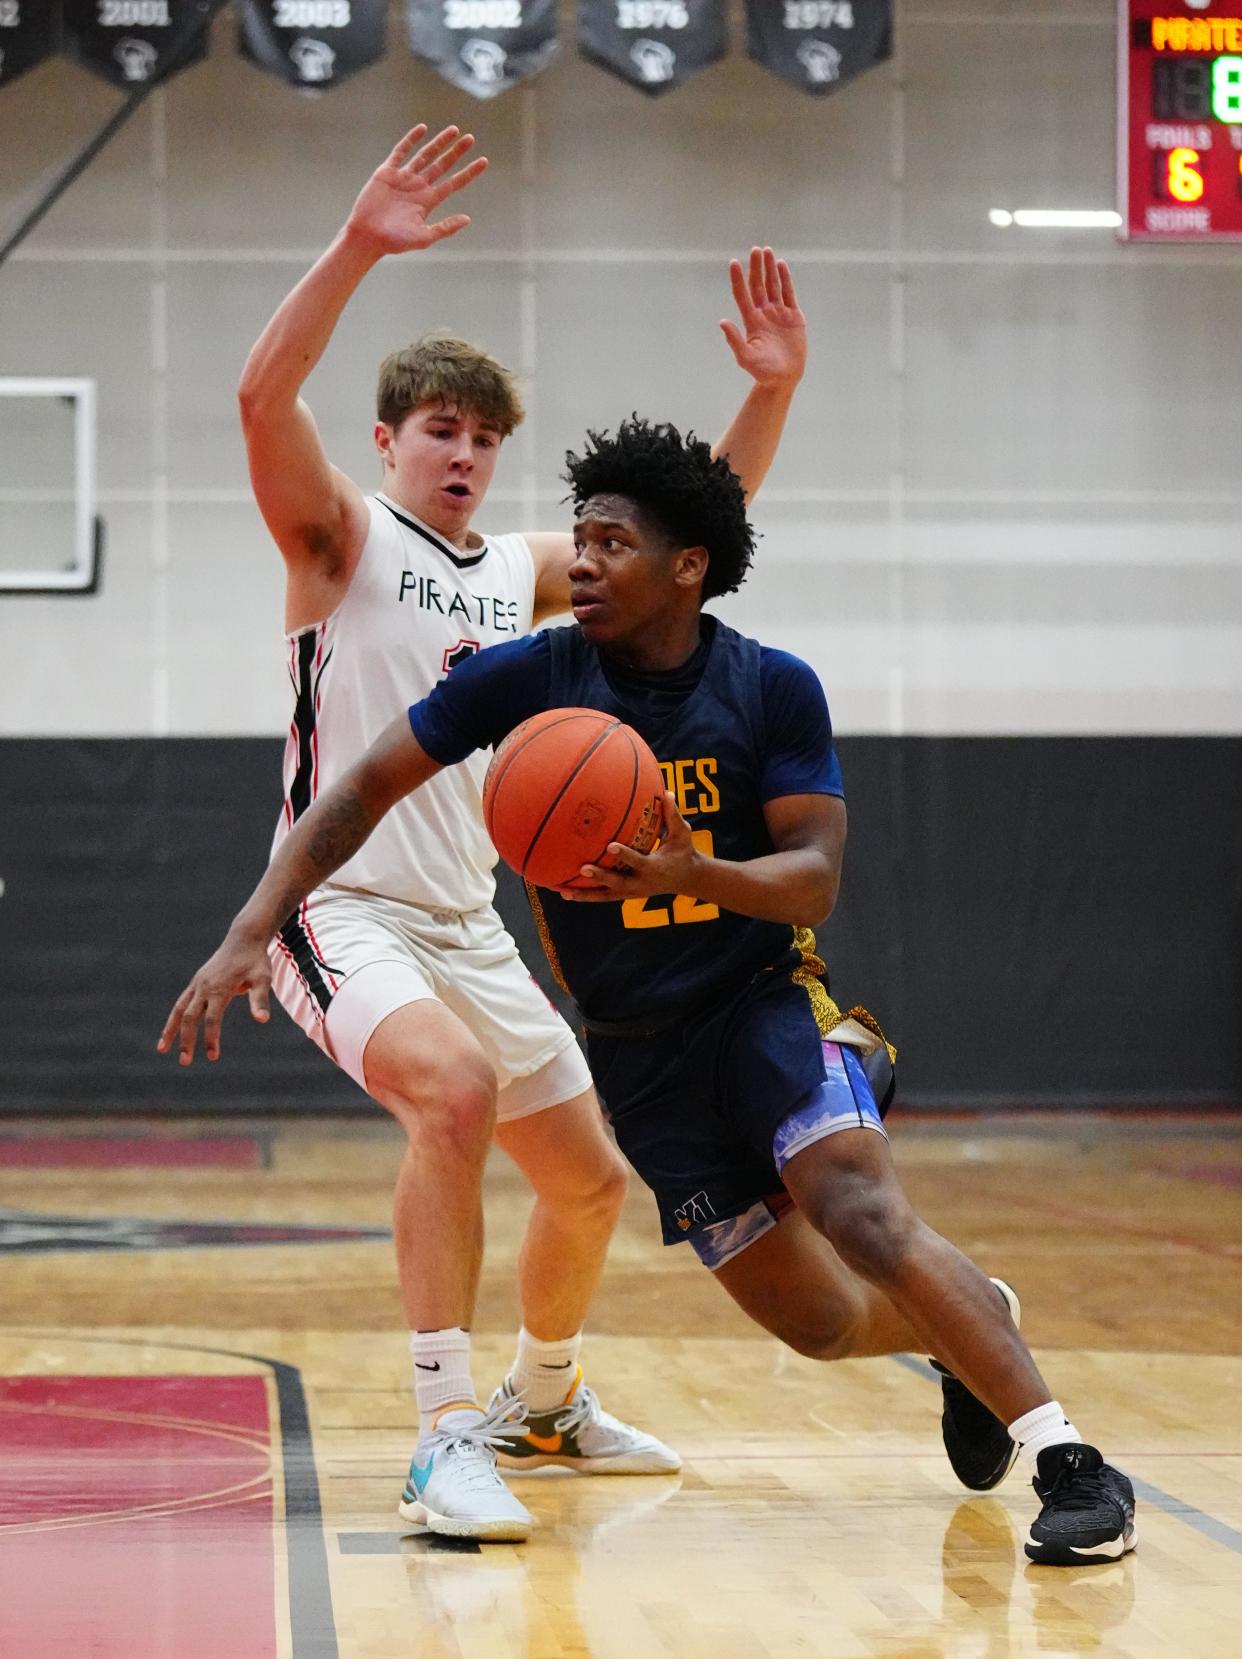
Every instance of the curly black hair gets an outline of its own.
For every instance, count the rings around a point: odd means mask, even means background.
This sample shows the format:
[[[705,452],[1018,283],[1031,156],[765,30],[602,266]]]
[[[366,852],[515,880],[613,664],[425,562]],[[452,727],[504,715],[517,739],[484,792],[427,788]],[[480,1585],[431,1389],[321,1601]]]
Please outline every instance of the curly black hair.
[[[702,590],[704,600],[737,590],[747,574],[754,552],[754,533],[746,515],[744,492],[740,480],[723,458],[712,459],[710,446],[689,431],[683,436],[671,423],[651,423],[635,415],[620,424],[615,434],[589,432],[582,455],[567,451],[565,477],[577,512],[595,495],[614,494],[630,499],[680,546],[704,545],[710,558]]]

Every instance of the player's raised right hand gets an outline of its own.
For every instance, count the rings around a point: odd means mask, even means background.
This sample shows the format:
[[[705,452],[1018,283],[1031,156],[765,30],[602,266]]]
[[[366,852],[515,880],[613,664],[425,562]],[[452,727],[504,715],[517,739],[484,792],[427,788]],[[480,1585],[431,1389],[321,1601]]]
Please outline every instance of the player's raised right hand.
[[[203,1027],[204,1050],[208,1060],[217,1060],[220,1050],[220,1027],[225,1010],[234,997],[248,995],[252,1017],[259,1022],[268,1021],[271,970],[265,946],[248,937],[235,937],[231,931],[221,946],[197,972],[175,1002],[157,1044],[158,1052],[167,1053],[179,1036],[180,1064],[189,1065],[193,1059],[200,1022]]]
[[[363,187],[346,222],[346,234],[380,255],[420,250],[467,227],[470,216],[458,212],[432,223],[431,216],[448,197],[464,188],[487,168],[487,158],[477,157],[457,171],[453,171],[474,146],[474,138],[451,125],[423,144],[428,127],[420,123],[404,136]]]
[[[730,280],[738,312],[738,322],[722,319],[720,326],[738,364],[761,386],[796,386],[804,371],[807,354],[807,321],[798,303],[789,266],[768,247],[752,247],[746,273],[738,259],[730,262]]]

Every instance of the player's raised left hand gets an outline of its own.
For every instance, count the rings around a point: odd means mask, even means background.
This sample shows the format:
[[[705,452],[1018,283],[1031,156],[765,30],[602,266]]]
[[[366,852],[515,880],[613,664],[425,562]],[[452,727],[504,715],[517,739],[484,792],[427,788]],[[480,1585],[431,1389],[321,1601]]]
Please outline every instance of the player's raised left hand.
[[[805,316],[799,307],[789,266],[768,247],[751,248],[748,271],[744,272],[740,260],[730,262],[730,279],[740,321],[721,320],[720,326],[738,364],[761,386],[792,387],[801,377],[806,363],[807,333]]]
[[[465,161],[475,142],[473,137],[450,125],[428,140],[426,124],[419,123],[402,138],[360,191],[345,227],[347,235],[377,256],[421,250],[465,228],[471,221],[465,213],[453,213],[433,222],[432,215],[447,200],[478,177],[487,167],[486,157]]]
[[[580,876],[592,886],[556,889],[561,896],[575,902],[600,903],[656,894],[693,894],[694,873],[704,857],[693,844],[691,831],[672,794],[664,795],[664,825],[662,839],[650,853],[644,854],[615,842],[606,847],[610,865],[588,864],[581,867]]]

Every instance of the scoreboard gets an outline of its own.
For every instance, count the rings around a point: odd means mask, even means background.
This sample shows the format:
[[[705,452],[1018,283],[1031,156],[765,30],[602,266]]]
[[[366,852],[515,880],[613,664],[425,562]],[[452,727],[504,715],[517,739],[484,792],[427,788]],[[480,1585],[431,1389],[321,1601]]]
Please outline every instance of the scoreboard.
[[[1242,240],[1242,0],[1119,0],[1119,207],[1122,238],[1173,242]]]

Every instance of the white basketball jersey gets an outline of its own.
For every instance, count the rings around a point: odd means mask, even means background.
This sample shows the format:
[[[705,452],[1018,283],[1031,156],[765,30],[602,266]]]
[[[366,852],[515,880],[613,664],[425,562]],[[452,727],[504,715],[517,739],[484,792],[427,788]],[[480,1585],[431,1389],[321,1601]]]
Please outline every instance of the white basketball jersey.
[[[481,549],[463,552],[383,495],[368,499],[372,525],[345,597],[327,620],[286,636],[296,702],[284,759],[285,803],[272,851],[311,802],[362,756],[381,732],[465,657],[489,645],[520,637],[532,628],[535,578],[532,554],[521,534],[485,538]],[[439,909],[468,910],[492,902],[496,853],[482,824],[481,791],[489,756],[480,753],[444,770],[388,812],[358,854],[335,872],[330,884]]]

